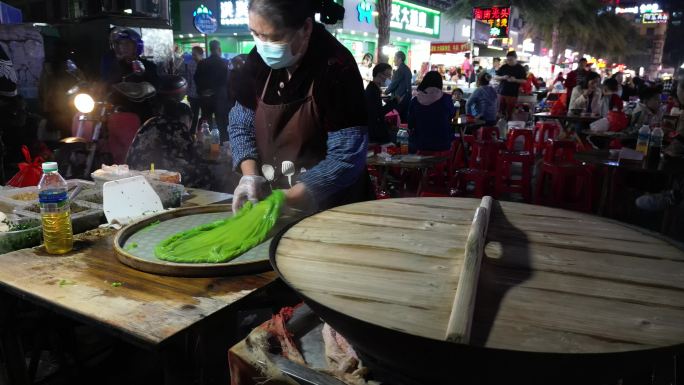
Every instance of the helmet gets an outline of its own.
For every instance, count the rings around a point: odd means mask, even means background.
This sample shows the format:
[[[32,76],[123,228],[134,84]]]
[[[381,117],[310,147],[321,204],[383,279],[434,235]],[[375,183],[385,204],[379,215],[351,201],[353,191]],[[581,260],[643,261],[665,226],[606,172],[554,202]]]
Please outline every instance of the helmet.
[[[130,40],[136,43],[136,52],[138,56],[142,55],[144,48],[144,43],[140,35],[135,31],[131,29],[123,29],[114,33],[113,41],[115,42],[123,40]]]
[[[187,87],[187,82],[184,77],[177,75],[164,75],[160,77],[159,85],[157,91],[158,94],[164,98],[180,101],[184,98],[186,93]]]

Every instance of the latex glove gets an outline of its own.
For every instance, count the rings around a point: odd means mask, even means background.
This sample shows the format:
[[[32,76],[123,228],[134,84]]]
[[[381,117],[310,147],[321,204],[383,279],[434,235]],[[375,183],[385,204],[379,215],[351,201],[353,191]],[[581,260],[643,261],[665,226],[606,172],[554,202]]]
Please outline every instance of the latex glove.
[[[234,213],[238,211],[248,201],[256,203],[268,195],[268,182],[264,177],[256,175],[246,175],[241,177],[239,183],[234,192],[232,204],[232,209]]]

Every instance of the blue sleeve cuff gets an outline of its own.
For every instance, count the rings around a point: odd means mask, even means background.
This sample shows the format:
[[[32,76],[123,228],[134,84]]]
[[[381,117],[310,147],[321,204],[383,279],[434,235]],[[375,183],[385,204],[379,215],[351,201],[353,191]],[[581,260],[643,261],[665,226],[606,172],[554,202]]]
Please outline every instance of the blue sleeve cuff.
[[[299,179],[306,187],[313,199],[317,202],[322,201],[350,186],[358,180],[366,166],[366,161],[368,141],[367,127],[352,127],[328,133],[326,158],[317,165],[301,175]]]
[[[239,170],[240,163],[247,159],[251,159],[258,160],[258,153],[256,143],[256,134],[254,124],[255,112],[237,102],[230,112],[228,129],[229,137],[233,159],[233,166],[235,170]]]

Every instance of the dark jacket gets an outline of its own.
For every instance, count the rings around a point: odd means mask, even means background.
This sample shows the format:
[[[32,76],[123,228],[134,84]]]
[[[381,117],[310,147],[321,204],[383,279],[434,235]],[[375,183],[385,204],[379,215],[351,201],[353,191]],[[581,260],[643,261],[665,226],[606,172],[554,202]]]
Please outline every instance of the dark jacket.
[[[395,72],[393,76],[392,80],[386,91],[386,94],[390,94],[394,97],[395,96],[401,97],[407,95],[411,95],[412,87],[412,75],[411,71],[408,66],[402,63]]]
[[[451,125],[451,121],[455,114],[455,109],[450,95],[444,93],[436,88],[429,88],[424,92],[420,92],[410,102],[408,114],[408,125],[410,132],[410,139],[409,143],[411,152],[420,151],[444,151],[449,150],[454,136],[454,130]]]
[[[145,69],[144,73],[141,75],[133,75],[133,65],[124,61],[118,61],[113,63],[106,77],[107,81],[110,85],[119,83],[123,81],[125,76],[127,82],[148,82],[156,88],[159,86],[159,78],[156,64],[146,59],[138,58],[138,59],[143,65]]]
[[[385,115],[394,109],[398,103],[393,99],[383,106],[381,96],[381,89],[374,82],[370,82],[366,88],[365,93],[368,116],[368,124],[369,142],[374,143],[379,143],[383,144],[393,141],[392,136],[390,133],[389,128],[385,120]]]
[[[228,99],[228,64],[222,57],[215,55],[210,56],[210,57],[199,62],[194,77],[198,95],[206,97],[214,96],[220,99]]]

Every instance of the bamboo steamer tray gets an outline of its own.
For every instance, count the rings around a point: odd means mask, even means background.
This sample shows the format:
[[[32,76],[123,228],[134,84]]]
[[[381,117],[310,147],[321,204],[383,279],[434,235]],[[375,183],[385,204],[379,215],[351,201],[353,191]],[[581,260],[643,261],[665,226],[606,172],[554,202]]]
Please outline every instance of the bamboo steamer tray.
[[[224,218],[231,215],[231,205],[210,205],[188,208],[176,209],[145,218],[129,225],[120,230],[115,237],[114,245],[119,261],[135,269],[146,272],[163,275],[186,277],[206,277],[230,275],[251,274],[270,270],[268,251],[272,236],[268,237],[266,241],[232,260],[225,263],[178,263],[163,261],[156,258],[154,254],[154,248],[160,242],[177,233]],[[272,232],[273,235],[287,223],[287,217],[278,221]],[[130,247],[132,243],[138,244],[134,249]],[[149,226],[156,222],[160,223],[155,226]]]
[[[672,368],[672,355],[682,350],[684,339],[684,250],[679,244],[650,232],[604,218],[552,208],[492,200],[488,197],[482,200],[458,198],[425,198],[381,200],[342,206],[311,216],[282,231],[271,244],[271,262],[282,279],[299,293],[322,318],[351,341],[364,362],[373,369],[397,375],[397,382],[430,384],[523,383],[554,383],[593,384],[649,369],[655,364]]]

